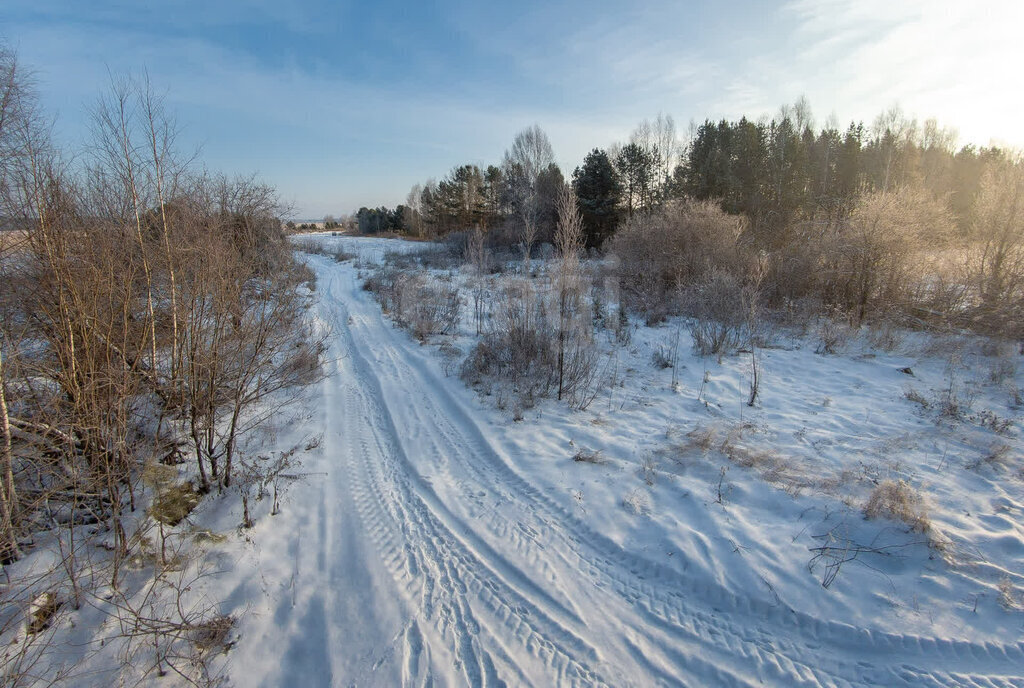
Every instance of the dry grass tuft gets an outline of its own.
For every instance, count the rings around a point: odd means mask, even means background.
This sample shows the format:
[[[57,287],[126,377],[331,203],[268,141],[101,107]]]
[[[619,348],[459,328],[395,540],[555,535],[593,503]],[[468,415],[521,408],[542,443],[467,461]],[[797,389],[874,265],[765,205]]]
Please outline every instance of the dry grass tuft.
[[[646,455],[641,462],[640,474],[646,485],[650,486],[654,486],[657,482],[659,467],[658,463],[653,455]]]
[[[650,499],[646,491],[641,488],[635,488],[625,495],[622,504],[625,509],[630,513],[634,515],[646,515],[650,513],[651,509],[651,504]]]
[[[687,444],[689,448],[698,449],[703,452],[709,451],[712,447],[716,438],[716,433],[713,429],[701,426],[698,427],[686,434],[688,440]]]
[[[158,490],[164,489],[171,485],[178,476],[178,470],[174,466],[170,466],[153,461],[149,461],[144,465],[141,478],[145,486]]]
[[[920,392],[908,386],[904,391],[904,398],[911,402],[919,405],[922,410],[928,410],[930,407],[930,403]]]
[[[51,592],[44,592],[37,597],[33,602],[29,611],[28,622],[26,629],[27,633],[32,635],[40,633],[50,627],[54,617],[60,605],[55,594]]]
[[[223,648],[226,652],[231,645],[228,641],[228,636],[235,623],[234,617],[227,615],[220,615],[198,625],[193,631],[192,640],[196,647],[204,652]]]
[[[1012,448],[1007,444],[1003,442],[997,442],[991,445],[987,453],[975,461],[968,464],[967,467],[971,469],[977,469],[983,465],[987,465],[996,469],[1009,467],[1013,459]]]
[[[158,521],[166,525],[175,526],[187,517],[200,502],[200,496],[195,490],[191,482],[185,482],[164,490],[157,495],[150,510],[150,515]]]
[[[1014,610],[1019,608],[1019,604],[1015,587],[1012,581],[1008,575],[1004,575],[1000,580],[998,584],[999,598],[1000,605],[1005,609],[1010,610]]]
[[[910,527],[912,531],[926,534],[932,532],[932,525],[924,507],[923,499],[917,491],[904,481],[884,480],[875,487],[863,509],[866,519],[886,518],[902,521]]]
[[[602,456],[601,450],[589,450],[582,448],[580,448],[573,457],[573,461],[594,464],[603,464],[607,462]]]

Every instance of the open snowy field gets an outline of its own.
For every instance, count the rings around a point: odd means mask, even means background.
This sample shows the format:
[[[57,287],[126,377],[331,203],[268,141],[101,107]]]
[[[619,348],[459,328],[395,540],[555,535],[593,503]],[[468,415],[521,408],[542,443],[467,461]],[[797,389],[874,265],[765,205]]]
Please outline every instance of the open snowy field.
[[[888,353],[852,337],[840,354],[816,354],[817,338],[784,341],[761,352],[761,396],[754,408],[747,407],[748,356],[701,359],[690,354],[687,330],[672,322],[653,328],[635,326],[631,343],[618,349],[616,381],[581,412],[547,399],[517,414],[466,387],[453,372],[451,348],[468,349],[469,329],[425,347],[389,321],[362,286],[356,266],[312,255],[320,297],[320,317],[335,327],[329,374],[310,422],[324,431],[323,442],[303,460],[311,479],[292,488],[282,514],[257,525],[249,578],[237,567],[234,600],[249,605],[229,667],[236,685],[756,685],[1020,685],[1024,678],[1024,614],[1021,610],[1024,531],[1019,419],[1013,392],[1023,386],[1014,351],[982,351],[979,341],[908,336]],[[876,484],[903,480],[922,500],[917,513],[929,523],[925,533],[892,519],[865,520],[863,508]],[[417,245],[385,240],[337,238],[364,268],[390,250],[417,250]],[[652,352],[676,345],[675,373],[652,363]]]
[[[246,450],[281,463],[272,487],[281,490],[279,513],[266,498],[251,503],[255,526],[244,530],[239,502],[208,497],[179,525],[162,532],[189,556],[177,587],[185,609],[208,609],[235,624],[206,659],[206,676],[238,686],[745,685],[1024,686],[1024,465],[1021,454],[1019,350],[960,336],[849,332],[836,325],[813,326],[802,335],[779,328],[758,352],[759,399],[748,407],[751,354],[703,357],[693,354],[687,322],[673,319],[652,328],[631,320],[628,340],[598,331],[599,373],[585,411],[550,398],[525,401],[500,384],[467,387],[458,370],[476,341],[463,266],[431,270],[426,277],[461,290],[463,307],[457,331],[419,341],[387,316],[362,283],[390,254],[423,251],[424,243],[326,236],[318,240],[353,257],[306,256],[317,277],[316,321],[329,332],[325,379],[315,383]],[[73,612],[64,604],[51,628],[53,647],[35,668],[43,677],[73,663],[75,685],[110,685],[120,664],[147,666],[160,647],[137,643],[122,657],[112,641],[127,632],[104,614],[102,598]],[[896,490],[903,518],[864,515],[881,486]],[[126,574],[142,617],[153,602],[142,559]],[[181,677],[147,674],[141,683],[172,686]],[[41,566],[41,554],[17,566]]]

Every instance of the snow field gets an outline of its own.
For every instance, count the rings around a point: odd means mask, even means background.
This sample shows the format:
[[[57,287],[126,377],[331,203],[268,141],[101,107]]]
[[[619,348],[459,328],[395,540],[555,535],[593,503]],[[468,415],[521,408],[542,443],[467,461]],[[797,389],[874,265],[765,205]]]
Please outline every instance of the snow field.
[[[856,338],[838,355],[814,354],[815,342],[778,336],[775,348],[761,349],[762,383],[760,403],[746,408],[747,358],[701,359],[691,355],[683,328],[675,388],[670,373],[651,364],[652,352],[673,340],[678,323],[635,328],[630,345],[618,351],[620,379],[581,413],[547,399],[523,411],[519,422],[462,384],[433,345],[423,346],[384,319],[351,265],[310,257],[319,277],[321,319],[335,323],[332,376],[323,383],[323,444],[305,461],[310,472],[322,467],[325,478],[294,487],[284,513],[257,526],[254,539],[277,560],[280,600],[249,616],[230,672],[237,682],[277,685],[300,676],[305,684],[606,685],[1018,685],[1024,664],[1020,611],[1006,605],[999,591],[1022,570],[1019,423],[1007,389],[1022,386],[1018,371],[996,383],[988,378],[1003,356],[983,356],[974,341],[951,341],[937,354],[921,335],[911,335],[893,352],[875,351]],[[904,479],[924,496],[933,531],[915,534],[899,521],[864,519],[861,509],[876,484]],[[402,242],[340,238],[364,266]],[[935,409],[950,387],[950,371],[971,410],[945,419]],[[434,341],[466,353],[473,340],[465,323],[459,335]],[[828,590],[821,585],[827,566],[859,548],[868,550],[841,564]],[[579,450],[600,452],[598,464],[572,461]],[[996,462],[985,460],[996,442],[1010,446]],[[811,568],[814,548],[831,547]]]

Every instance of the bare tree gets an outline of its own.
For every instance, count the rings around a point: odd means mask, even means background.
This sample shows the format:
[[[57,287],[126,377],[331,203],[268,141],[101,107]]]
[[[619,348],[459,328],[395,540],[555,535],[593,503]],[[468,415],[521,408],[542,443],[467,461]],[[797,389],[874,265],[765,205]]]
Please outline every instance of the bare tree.
[[[482,334],[485,317],[486,301],[486,285],[489,257],[485,246],[483,232],[477,226],[471,233],[466,246],[466,258],[471,268],[472,273],[472,289],[474,305],[474,318],[476,334]]]
[[[189,243],[204,249],[192,259],[192,282],[184,293],[185,306],[183,383],[189,431],[196,453],[202,488],[213,482],[221,488],[229,487],[239,438],[266,416],[247,417],[246,413],[256,402],[315,373],[319,365],[319,343],[309,336],[302,322],[306,301],[294,291],[297,277],[280,233],[277,203],[273,190],[252,180],[216,178],[200,184],[186,229]]]
[[[2,481],[0,488],[0,562],[6,562],[20,557],[15,528],[18,518],[18,499],[14,479],[11,431],[5,388],[6,382],[4,375],[2,345],[0,345],[0,443],[0,469]]]
[[[20,217],[23,204],[17,189],[17,181],[24,171],[26,148],[26,135],[32,131],[34,118],[34,98],[28,78],[21,70],[14,53],[0,45],[0,221]],[[20,557],[15,527],[18,521],[18,497],[14,480],[11,432],[6,394],[6,377],[3,362],[3,346],[7,343],[0,332],[0,536],[0,560],[5,562]],[[10,237],[0,237],[0,265],[4,265],[9,251],[15,248]],[[0,289],[6,291],[8,275],[4,274],[0,281]]]
[[[797,135],[802,136],[806,129],[813,129],[815,124],[810,103],[806,96],[802,94],[798,98],[792,107],[791,113],[794,125]]]
[[[157,368],[157,345],[153,271],[143,235],[142,218],[145,207],[150,199],[145,197],[144,179],[140,175],[144,174],[139,127],[135,88],[128,77],[113,79],[109,96],[100,100],[93,113],[95,139],[98,145],[99,163],[104,171],[119,183],[124,192],[130,216],[133,221],[146,288],[146,302],[149,332],[150,369],[155,372]]]
[[[406,226],[418,237],[422,238],[424,234],[424,229],[422,215],[422,205],[423,187],[417,183],[410,190],[407,196],[405,205],[407,216],[405,219]]]
[[[534,184],[542,172],[555,162],[552,146],[546,134],[539,125],[535,124],[519,132],[514,139],[511,147],[505,152],[504,161],[506,168],[516,168],[517,172],[529,183]]]
[[[575,397],[588,382],[593,368],[593,357],[590,345],[592,337],[591,322],[585,301],[579,254],[583,247],[583,225],[575,194],[569,185],[562,188],[558,201],[558,222],[555,235],[555,243],[558,254],[557,272],[554,283],[558,314],[557,359],[558,399],[562,399],[566,393]]]
[[[991,164],[984,175],[975,208],[971,230],[974,244],[970,253],[969,271],[983,309],[988,314],[1007,312],[1009,308],[1019,307],[1024,296],[1024,161],[1016,160]]]
[[[905,170],[900,169],[900,163],[907,146],[916,142],[918,124],[914,118],[907,118],[898,104],[895,104],[876,118],[873,124],[873,135],[881,150],[881,188],[883,192],[892,190],[896,187],[907,182]]]
[[[653,135],[656,149],[659,155],[658,159],[661,167],[658,183],[663,189],[668,185],[679,161],[680,147],[673,118],[660,112],[653,125]]]
[[[523,247],[525,268],[529,273],[531,248],[536,239],[540,217],[540,205],[538,183],[541,176],[554,162],[554,153],[548,137],[537,124],[520,131],[514,139],[512,146],[504,153],[503,166],[510,191],[512,195],[512,205],[521,223],[521,236]]]
[[[164,265],[169,283],[169,294],[171,327],[169,373],[169,388],[176,399],[180,396],[179,373],[181,362],[179,327],[178,289],[176,265],[177,261],[171,240],[173,215],[168,212],[169,200],[177,195],[184,169],[188,162],[178,160],[174,146],[177,138],[177,129],[173,119],[169,116],[163,106],[163,100],[154,93],[147,73],[140,83],[134,85],[142,120],[149,156],[147,172],[151,185],[155,188],[160,230],[163,243]]]

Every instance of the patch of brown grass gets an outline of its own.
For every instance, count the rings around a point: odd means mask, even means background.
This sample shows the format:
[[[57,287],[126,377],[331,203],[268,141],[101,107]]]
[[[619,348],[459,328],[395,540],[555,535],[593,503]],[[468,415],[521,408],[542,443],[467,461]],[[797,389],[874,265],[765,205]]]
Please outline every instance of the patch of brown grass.
[[[883,480],[873,490],[862,510],[868,519],[887,518],[901,521],[908,525],[912,531],[927,534],[932,531],[932,525],[924,506],[924,500],[916,490],[903,480]]]
[[[185,482],[167,488],[158,493],[150,510],[150,515],[158,521],[166,525],[175,526],[187,517],[200,502],[200,496],[195,490],[191,482]]]

